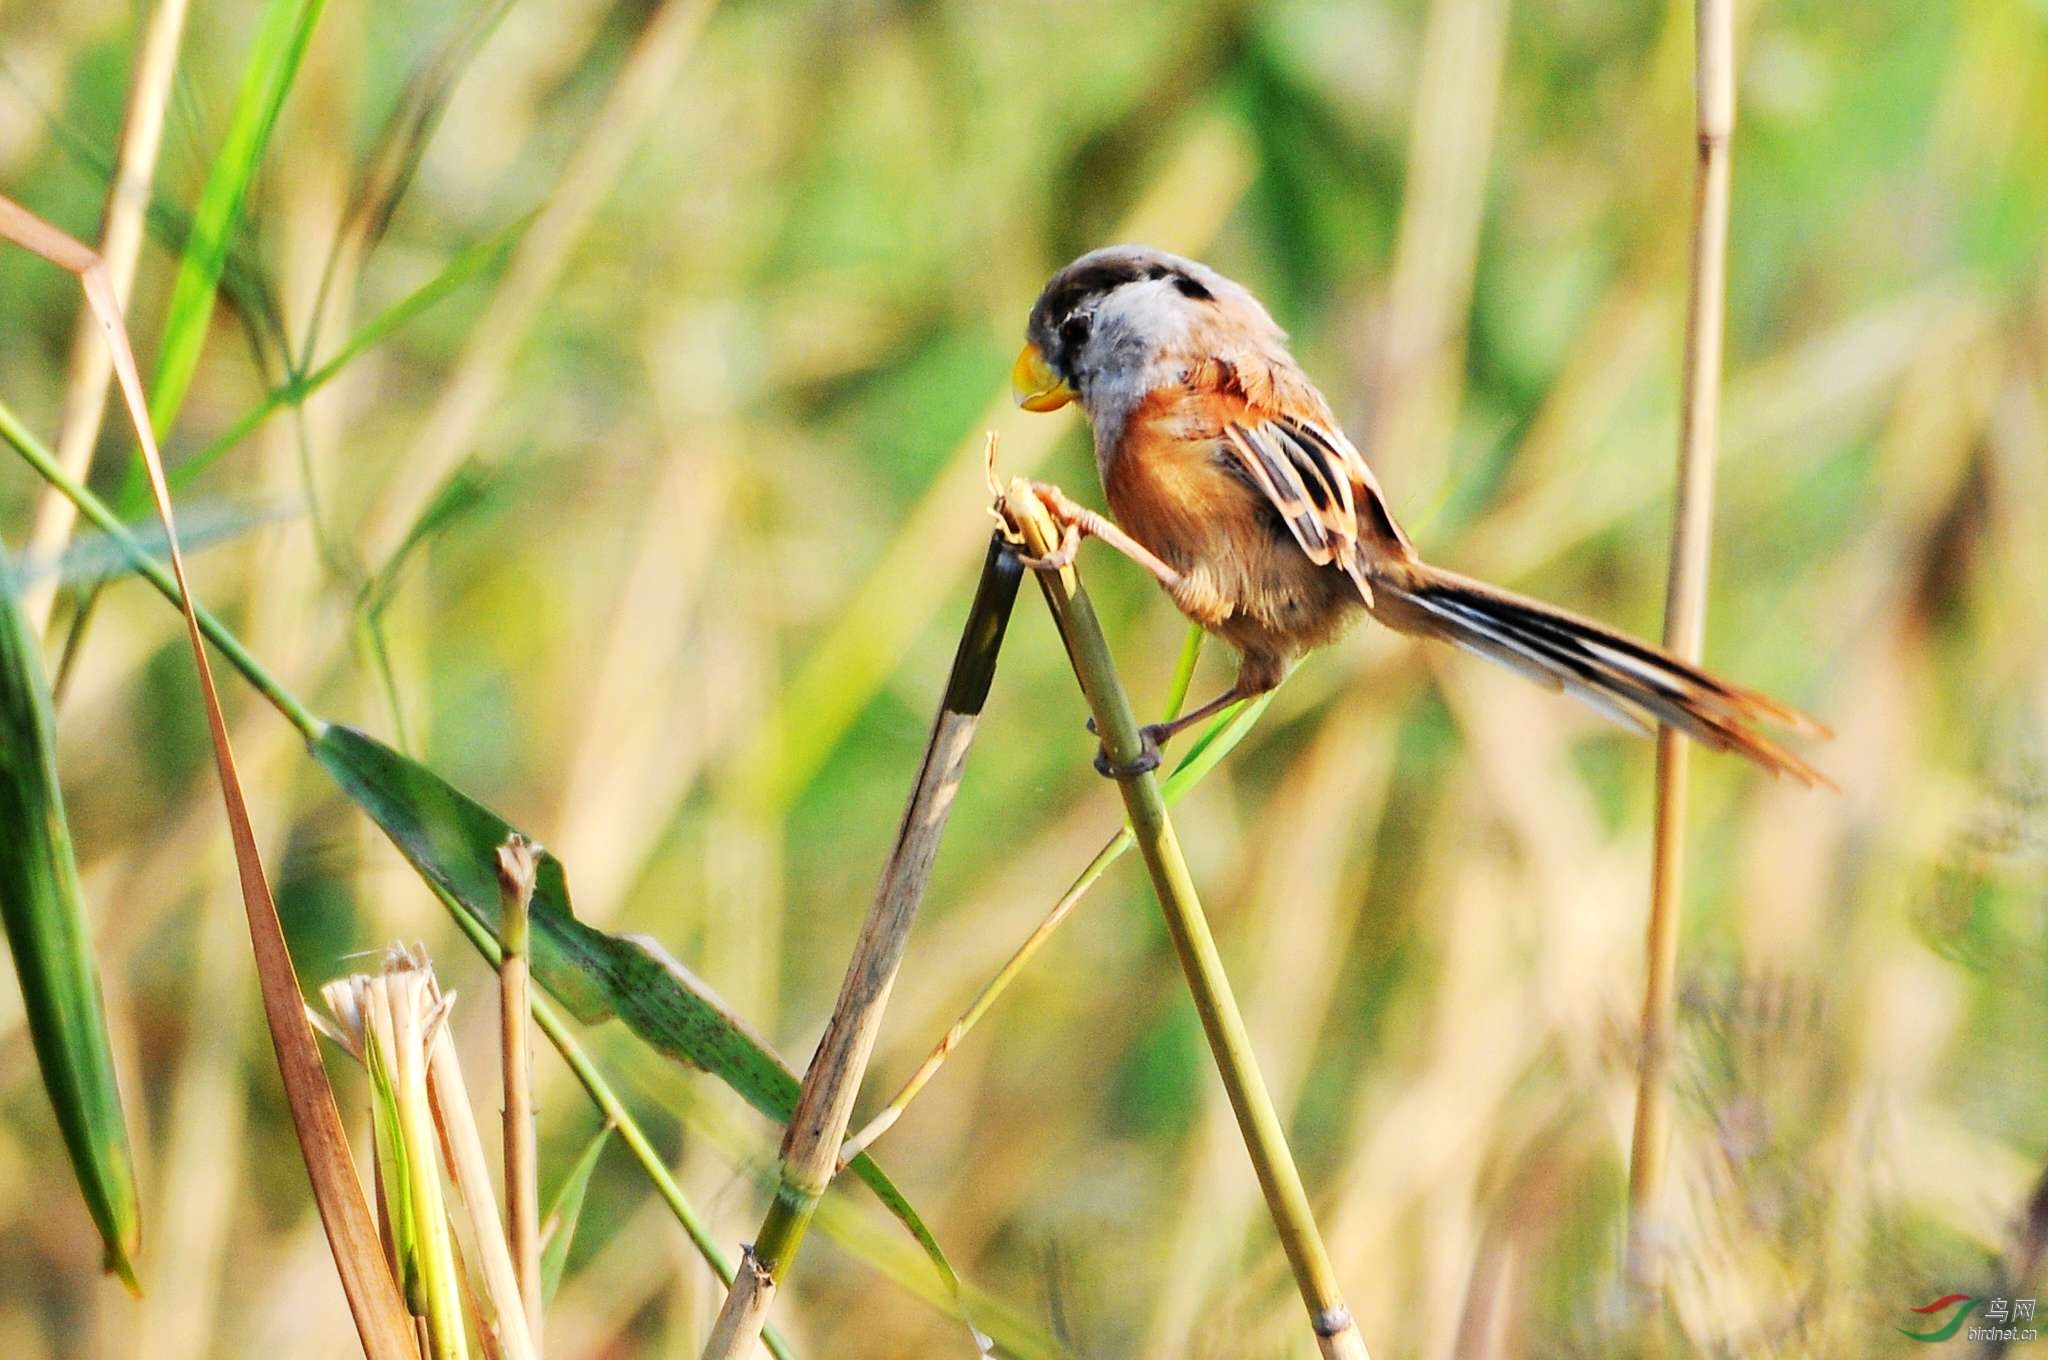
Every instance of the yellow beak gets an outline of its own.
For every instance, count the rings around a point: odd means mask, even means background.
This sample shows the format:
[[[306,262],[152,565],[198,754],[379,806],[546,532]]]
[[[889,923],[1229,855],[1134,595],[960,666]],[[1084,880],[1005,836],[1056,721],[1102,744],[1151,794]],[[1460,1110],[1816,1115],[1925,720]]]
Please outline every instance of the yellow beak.
[[[1076,393],[1053,370],[1035,343],[1027,343],[1014,364],[1012,374],[1013,396],[1020,407],[1031,412],[1049,412],[1059,409],[1075,399]]]

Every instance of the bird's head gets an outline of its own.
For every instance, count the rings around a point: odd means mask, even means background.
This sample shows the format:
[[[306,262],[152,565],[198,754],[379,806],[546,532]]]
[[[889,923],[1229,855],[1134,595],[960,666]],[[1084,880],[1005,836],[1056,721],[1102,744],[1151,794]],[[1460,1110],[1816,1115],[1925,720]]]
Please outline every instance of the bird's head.
[[[1218,337],[1240,329],[1249,340],[1277,339],[1279,332],[1263,308],[1247,290],[1198,262],[1147,247],[1121,244],[1087,253],[1058,272],[1046,286],[1030,312],[1026,344],[1013,369],[1013,392],[1019,405],[1030,411],[1052,411],[1078,399],[1092,415],[1109,407],[1126,408],[1153,387],[1172,381]]]

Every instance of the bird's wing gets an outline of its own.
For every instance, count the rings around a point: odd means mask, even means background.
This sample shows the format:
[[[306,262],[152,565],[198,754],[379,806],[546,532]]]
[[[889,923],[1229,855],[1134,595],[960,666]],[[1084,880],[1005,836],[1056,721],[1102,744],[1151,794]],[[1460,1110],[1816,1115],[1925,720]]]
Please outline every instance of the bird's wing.
[[[1305,554],[1322,566],[1345,560],[1356,541],[1356,512],[1349,477],[1307,428],[1276,420],[1239,417],[1222,426],[1223,441],[1250,480],[1272,504]]]
[[[1321,397],[1292,366],[1211,361],[1189,376],[1192,384],[1207,389],[1207,399],[1220,405],[1220,444],[1232,455],[1245,478],[1269,500],[1304,553],[1319,564],[1339,566],[1357,576],[1363,568],[1358,549],[1363,540],[1367,557],[1390,554],[1405,561],[1414,557],[1413,547],[1393,517],[1372,470],[1335,423]]]

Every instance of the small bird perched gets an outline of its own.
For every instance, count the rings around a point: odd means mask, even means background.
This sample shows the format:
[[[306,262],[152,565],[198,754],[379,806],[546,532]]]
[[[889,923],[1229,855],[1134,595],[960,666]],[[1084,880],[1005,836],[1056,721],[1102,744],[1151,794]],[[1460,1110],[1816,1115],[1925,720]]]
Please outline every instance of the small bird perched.
[[[1395,630],[1449,641],[1580,699],[1611,720],[1646,734],[1655,722],[1809,785],[1829,782],[1808,764],[1753,728],[1762,721],[1814,736],[1830,735],[1819,723],[1792,708],[1588,619],[1426,564],[1396,521],[1369,466],[1338,426],[1327,403],[1287,351],[1284,334],[1249,290],[1195,261],[1140,246],[1112,246],[1083,255],[1054,276],[1035,303],[1012,377],[1016,399],[1027,411],[1053,411],[1077,399],[1092,423],[1098,468],[1115,523],[1048,486],[1037,488],[1067,531],[1056,559],[1066,561],[1083,535],[1100,538],[1151,570],[1186,615],[1233,646],[1241,658],[1236,683],[1218,698],[1172,721],[1146,728],[1139,770],[1157,767],[1161,742],[1229,705],[1274,689],[1303,654],[1333,639],[1363,611]]]

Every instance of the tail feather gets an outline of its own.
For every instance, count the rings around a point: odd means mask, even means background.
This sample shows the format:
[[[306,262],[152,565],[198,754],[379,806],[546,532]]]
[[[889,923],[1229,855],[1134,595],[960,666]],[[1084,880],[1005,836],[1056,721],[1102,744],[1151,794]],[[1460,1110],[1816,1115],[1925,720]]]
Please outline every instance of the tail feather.
[[[1777,700],[1719,678],[1697,666],[1584,617],[1422,563],[1406,563],[1401,572],[1374,576],[1374,614],[1393,627],[1440,638],[1501,664],[1550,689],[1567,693],[1621,726],[1644,733],[1660,722],[1711,748],[1740,754],[1775,775],[1786,775],[1806,785],[1834,786],[1821,772],[1753,727],[1764,722],[1819,738],[1831,735],[1822,724]]]

